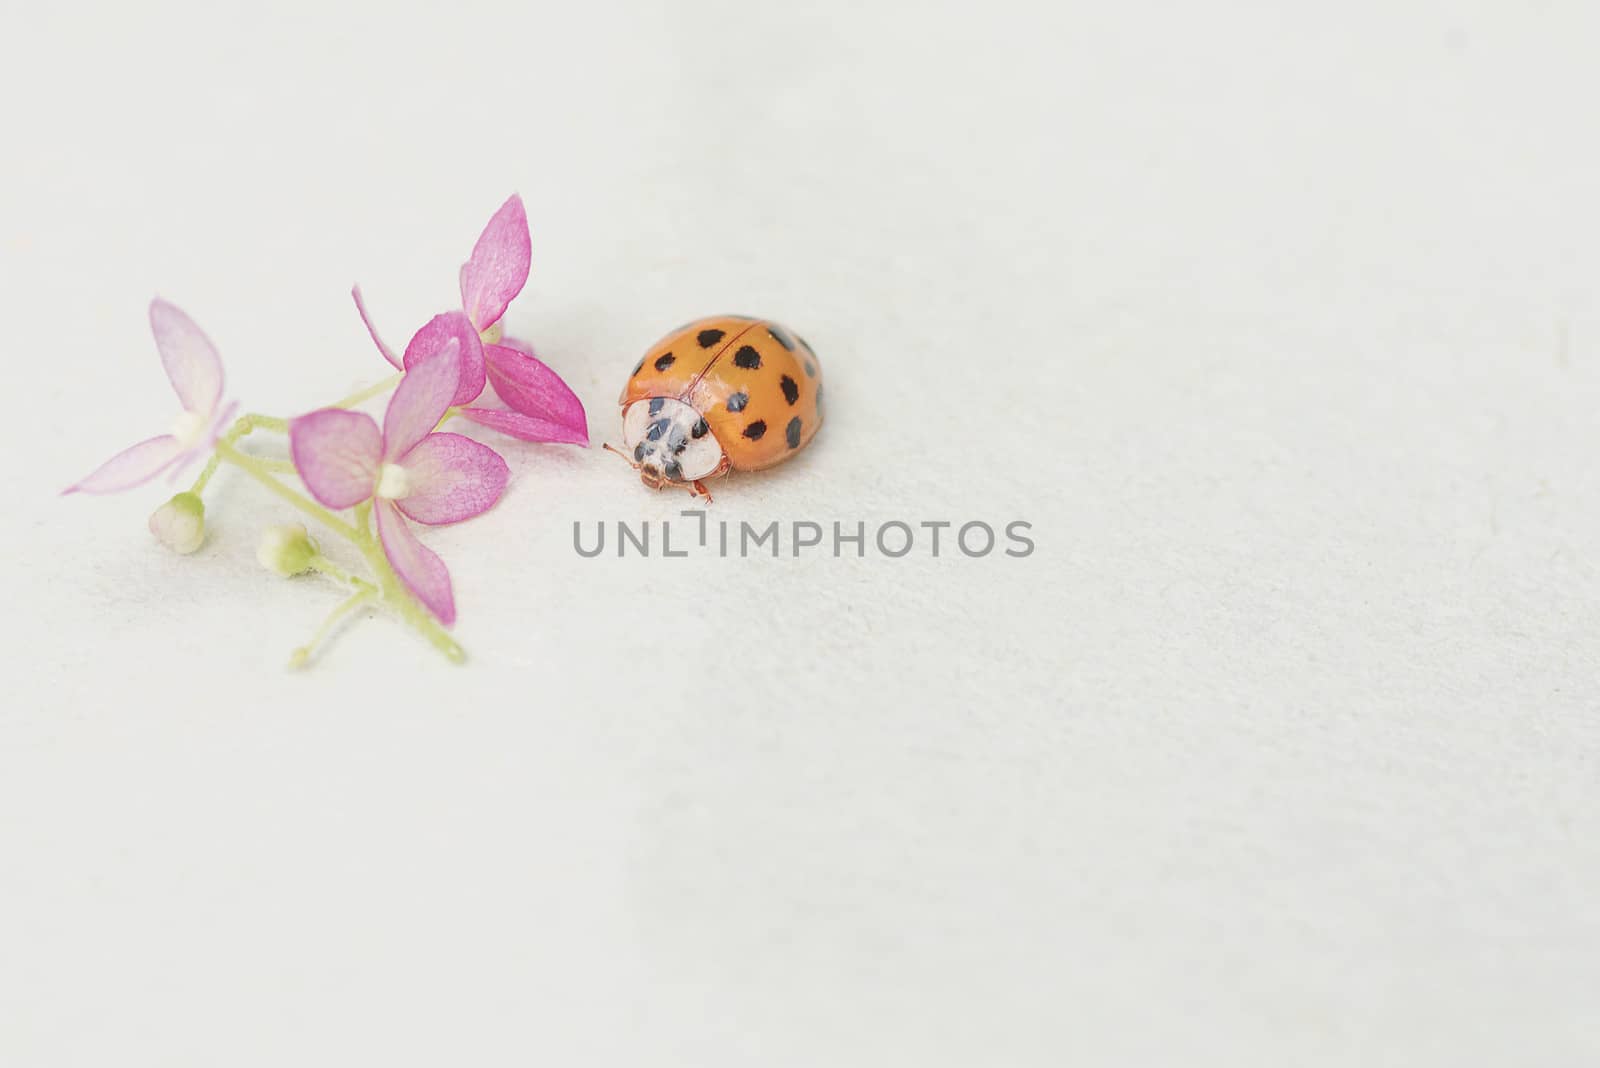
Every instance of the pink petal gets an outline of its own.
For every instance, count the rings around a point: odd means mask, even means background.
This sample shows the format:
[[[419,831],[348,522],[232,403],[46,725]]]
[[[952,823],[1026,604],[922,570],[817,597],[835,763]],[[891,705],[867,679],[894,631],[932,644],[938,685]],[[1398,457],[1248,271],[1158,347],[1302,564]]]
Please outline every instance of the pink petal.
[[[589,441],[585,430],[575,430],[569,426],[507,410],[473,407],[460,409],[461,416],[479,424],[521,440],[539,443],[563,443],[587,446]]]
[[[397,369],[403,369],[403,364],[401,360],[386,344],[378,334],[366,308],[358,284],[352,288],[351,293],[363,323],[371,338],[385,358]]]
[[[493,216],[480,236],[469,259],[460,269],[460,288],[463,306],[475,327],[480,330],[486,329],[501,318],[510,302],[523,288],[528,277],[531,260],[531,241],[524,207],[518,195],[513,194]]]
[[[166,373],[185,410],[206,415],[212,413],[222,393],[224,377],[220,358],[214,346],[188,315],[171,303],[157,298],[150,303],[149,314],[152,330]]]
[[[113,493],[140,485],[150,480],[176,461],[185,451],[182,443],[176,436],[164,435],[143,441],[117,454],[88,475],[63,491],[63,495],[75,492],[96,494]]]
[[[459,380],[459,343],[452,337],[441,351],[412,363],[408,349],[408,369],[392,396],[385,415],[382,457],[392,460],[402,456],[432,431],[452,403]]]
[[[455,523],[480,514],[494,505],[503,492],[509,477],[508,468],[503,458],[491,448],[459,434],[444,432],[429,435],[399,461],[407,475],[408,494],[396,502],[401,511],[414,520],[425,524],[436,525]]]
[[[460,380],[454,394],[453,404],[466,404],[476,399],[482,391],[485,383],[484,355],[481,340],[463,312],[455,311],[439,314],[418,330],[409,343],[404,356],[404,367],[408,370],[418,361],[439,353],[454,340],[461,356]]]
[[[496,392],[509,407],[526,416],[562,429],[557,437],[539,438],[588,445],[586,413],[580,400],[559,375],[531,354],[503,345],[486,346],[487,375]]]
[[[455,609],[448,570],[440,558],[420,543],[391,501],[380,500],[374,510],[377,530],[386,556],[398,577],[426,608],[448,626],[455,622]]]
[[[291,457],[300,476],[313,496],[329,508],[347,508],[364,501],[373,495],[382,458],[382,436],[375,421],[364,413],[340,409],[323,409],[292,420],[288,429]]]

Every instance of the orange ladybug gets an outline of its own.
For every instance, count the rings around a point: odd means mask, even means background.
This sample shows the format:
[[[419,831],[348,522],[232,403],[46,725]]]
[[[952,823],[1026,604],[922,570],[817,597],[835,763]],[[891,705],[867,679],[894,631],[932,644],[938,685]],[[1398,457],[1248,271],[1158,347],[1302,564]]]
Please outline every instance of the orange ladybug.
[[[820,426],[821,366],[805,339],[771,321],[737,316],[722,316],[698,320],[678,329],[652,346],[634,369],[620,395],[625,452],[610,447],[639,471],[642,483],[656,490],[671,484],[711,500],[702,480],[736,470],[756,470],[778,464],[806,446]]]

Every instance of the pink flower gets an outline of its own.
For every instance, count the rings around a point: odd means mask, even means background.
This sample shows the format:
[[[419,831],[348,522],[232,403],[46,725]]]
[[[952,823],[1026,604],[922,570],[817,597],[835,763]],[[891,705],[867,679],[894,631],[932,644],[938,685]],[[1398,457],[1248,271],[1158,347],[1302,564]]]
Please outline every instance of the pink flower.
[[[398,356],[382,341],[368,315],[358,285],[351,292],[370,337],[389,362],[403,371],[453,337],[461,344],[461,376],[452,404],[469,405],[479,398],[487,381],[509,408],[463,407],[460,415],[521,440],[588,445],[586,417],[581,401],[556,373],[536,358],[530,345],[501,337],[497,327],[508,305],[526,285],[531,261],[531,244],[525,211],[519,196],[511,196],[486,225],[459,277],[463,311],[437,315],[414,335],[402,356]]]
[[[139,486],[169,468],[173,476],[198,455],[209,450],[237,405],[221,405],[224,377],[220,358],[208,338],[184,312],[162,299],[154,299],[148,309],[152,329],[164,368],[183,408],[170,433],[147,439],[116,455],[63,492],[111,493]]]
[[[310,493],[327,508],[344,509],[374,499],[373,515],[384,552],[397,575],[427,609],[448,626],[456,619],[449,573],[440,558],[419,542],[405,518],[429,525],[451,524],[476,516],[497,503],[509,475],[505,461],[490,448],[458,434],[432,431],[451,404],[462,377],[459,343],[453,336],[433,355],[414,361],[390,400],[382,428],[367,414],[343,409],[325,409],[291,420],[289,431],[291,457]]]

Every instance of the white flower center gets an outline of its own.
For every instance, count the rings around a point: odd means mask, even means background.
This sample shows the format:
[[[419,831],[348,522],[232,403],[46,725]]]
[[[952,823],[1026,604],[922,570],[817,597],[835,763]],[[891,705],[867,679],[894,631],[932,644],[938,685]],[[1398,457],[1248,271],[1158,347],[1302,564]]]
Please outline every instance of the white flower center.
[[[384,463],[380,469],[375,496],[388,499],[401,499],[409,494],[409,479],[405,469],[396,464]]]
[[[186,410],[178,416],[173,425],[171,432],[185,448],[192,447],[203,438],[208,428],[209,420],[206,416]]]

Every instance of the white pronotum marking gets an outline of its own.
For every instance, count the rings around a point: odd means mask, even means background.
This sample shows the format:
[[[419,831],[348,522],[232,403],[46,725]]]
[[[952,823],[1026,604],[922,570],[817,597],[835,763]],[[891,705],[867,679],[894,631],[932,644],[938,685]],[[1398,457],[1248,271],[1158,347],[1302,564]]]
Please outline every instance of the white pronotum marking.
[[[677,399],[655,398],[633,402],[624,412],[623,440],[628,453],[642,465],[652,466],[672,481],[688,482],[709,476],[722,461],[722,450],[714,435],[691,406]],[[703,427],[701,436],[696,438],[693,433],[697,426]]]

